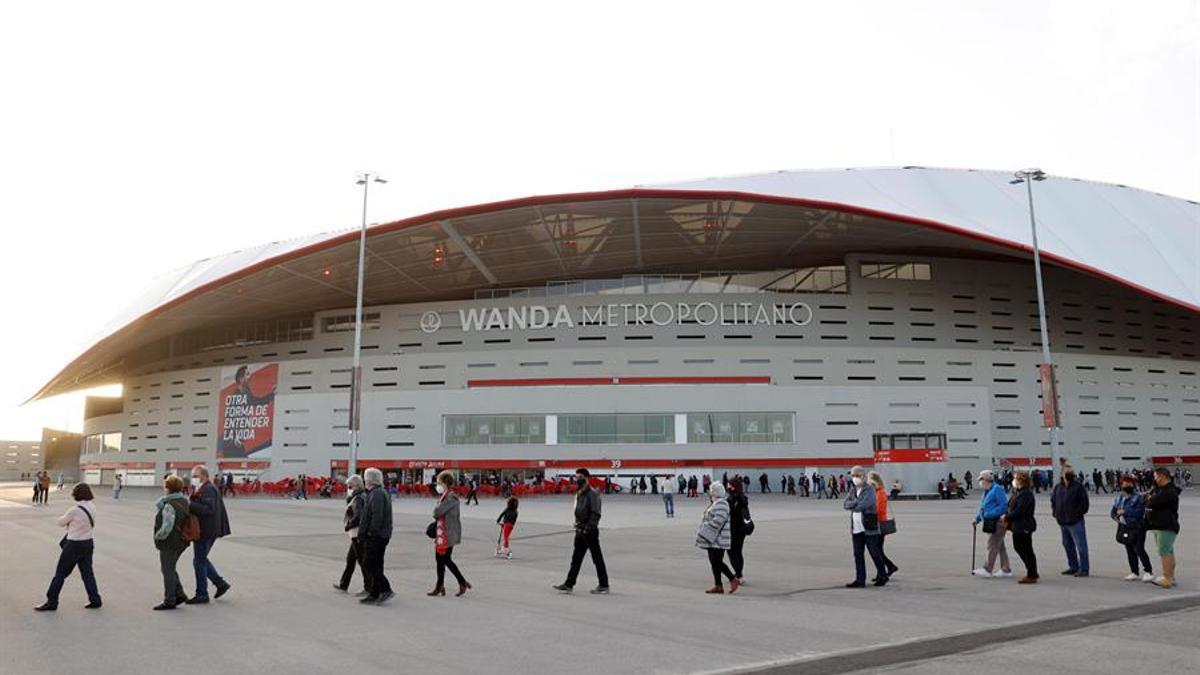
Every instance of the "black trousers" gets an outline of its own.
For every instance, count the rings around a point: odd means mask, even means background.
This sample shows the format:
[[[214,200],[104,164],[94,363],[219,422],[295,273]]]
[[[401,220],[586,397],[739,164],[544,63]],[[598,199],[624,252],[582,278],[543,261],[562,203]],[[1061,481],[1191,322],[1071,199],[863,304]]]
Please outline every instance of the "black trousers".
[[[590,553],[596,569],[599,587],[608,587],[608,578],[605,564],[599,541],[599,532],[595,528],[585,531],[576,530],[574,542],[574,547],[569,571],[565,584],[570,587],[575,586],[585,553]]]
[[[346,557],[346,564],[339,585],[344,590],[348,588],[352,579],[354,571],[357,566],[361,568],[362,560],[362,546],[358,538],[352,538],[349,545]],[[369,593],[370,589],[365,585],[366,579],[365,571],[363,574],[364,582],[364,587]]]
[[[714,586],[722,586],[722,575],[731,580],[735,578],[734,574],[724,562],[724,558],[725,550],[718,548],[709,548],[707,552],[710,565],[714,580]]]
[[[745,537],[744,533],[733,532],[731,535],[731,547],[728,551],[730,564],[732,565],[733,576],[739,579],[743,576],[744,559],[743,552]]]
[[[1033,550],[1032,539],[1032,533],[1022,533],[1013,531],[1013,548],[1020,558],[1026,569],[1026,576],[1033,578],[1039,578],[1036,556]]]
[[[358,538],[362,545],[361,556],[361,565],[364,578],[364,585],[370,597],[375,597],[392,591],[389,581],[384,573],[384,556],[389,539],[367,536]]]
[[[53,605],[57,605],[62,586],[73,570],[78,567],[86,591],[90,602],[99,604],[101,600],[92,567],[94,544],[92,539],[77,541],[68,539],[61,551],[57,564],[55,574],[46,593],[47,601]]]
[[[160,566],[163,579],[164,597],[164,604],[173,606],[183,601],[187,597],[177,572],[176,565],[186,548],[173,550],[165,549],[159,549]]]
[[[444,587],[444,579],[447,568],[458,582],[460,586],[464,586],[468,583],[452,559],[453,546],[444,553],[435,553],[437,577],[437,583],[436,587],[440,589]]]
[[[877,534],[853,533],[852,539],[856,573],[855,582],[866,583],[866,573],[864,553],[864,547],[872,559],[878,577],[888,577],[887,569],[880,546],[881,536]]]
[[[898,568],[886,555],[885,550],[886,535],[881,534],[879,541],[879,551],[889,575]]]
[[[1139,560],[1142,568],[1147,573],[1152,573],[1152,568],[1150,558],[1147,553],[1145,547],[1145,542],[1147,533],[1145,529],[1139,528],[1132,531],[1128,542],[1124,545],[1127,553],[1128,563],[1132,574],[1137,574],[1139,570]]]

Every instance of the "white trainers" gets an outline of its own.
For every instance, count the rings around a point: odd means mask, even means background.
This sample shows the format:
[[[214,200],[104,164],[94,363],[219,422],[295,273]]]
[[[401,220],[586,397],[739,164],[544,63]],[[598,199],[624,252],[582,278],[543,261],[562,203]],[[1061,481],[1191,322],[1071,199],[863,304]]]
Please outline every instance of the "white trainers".
[[[1136,573],[1132,573],[1125,576],[1123,580],[1130,581],[1139,581],[1142,577]]]
[[[1007,578],[1008,577],[1012,577],[1013,575],[1011,571],[1005,571],[1001,570],[993,574],[992,576],[997,577]]]
[[[990,572],[983,568],[979,568],[973,571],[973,575],[984,578],[989,578],[993,576]]]
[[[1155,577],[1152,573],[1144,572],[1141,576],[1141,581],[1148,583],[1152,583],[1156,581]]]

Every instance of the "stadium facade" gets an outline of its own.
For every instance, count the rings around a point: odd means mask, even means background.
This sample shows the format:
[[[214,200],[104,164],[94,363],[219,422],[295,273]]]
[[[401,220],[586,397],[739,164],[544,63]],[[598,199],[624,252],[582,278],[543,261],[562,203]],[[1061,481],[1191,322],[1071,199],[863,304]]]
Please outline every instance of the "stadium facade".
[[[1049,438],[1043,424],[1040,340],[1025,188],[1003,172],[907,168],[774,173],[614,191],[534,197],[438,212],[369,228],[363,328],[360,461],[419,481],[432,469],[568,472],[578,464],[621,475],[742,472],[758,476],[874,464],[927,490],[936,476],[996,464],[1049,465]],[[358,232],[348,230],[236,252],[167,274],[35,397],[119,381],[124,395],[116,405],[90,406],[80,464],[91,481],[108,482],[118,472],[132,485],[203,462],[243,475],[328,475],[347,466]],[[1062,428],[1061,453],[1081,468],[1200,463],[1200,204],[1123,186],[1052,177],[1034,186]]]

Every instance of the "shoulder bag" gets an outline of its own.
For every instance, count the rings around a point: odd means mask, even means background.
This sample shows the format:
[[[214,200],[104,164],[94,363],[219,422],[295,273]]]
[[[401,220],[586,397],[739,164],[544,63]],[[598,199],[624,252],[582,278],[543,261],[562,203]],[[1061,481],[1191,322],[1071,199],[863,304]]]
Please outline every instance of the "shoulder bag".
[[[77,506],[80,510],[84,512],[88,519],[91,527],[94,528],[94,519],[90,513],[86,509],[81,506]],[[66,534],[64,534],[59,543],[60,549],[64,549],[68,540]]]

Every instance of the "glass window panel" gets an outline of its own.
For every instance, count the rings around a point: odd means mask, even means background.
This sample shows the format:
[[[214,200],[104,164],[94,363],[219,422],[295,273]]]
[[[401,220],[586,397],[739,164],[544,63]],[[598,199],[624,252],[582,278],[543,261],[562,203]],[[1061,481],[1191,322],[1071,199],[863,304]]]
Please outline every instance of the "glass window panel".
[[[730,443],[736,442],[736,438],[739,430],[739,420],[737,414],[723,413],[715,413],[711,415],[713,431],[712,436],[713,442]]]
[[[712,442],[711,433],[711,421],[709,415],[702,413],[691,413],[687,415],[688,433],[687,442],[692,443],[707,443]]]
[[[740,429],[740,435],[739,442],[746,443],[752,443],[765,442],[767,439],[767,432],[766,415],[750,413],[739,415]]]
[[[782,443],[789,443],[793,441],[793,427],[792,416],[787,414],[767,414],[766,419],[768,438],[769,442]]]
[[[623,443],[639,443],[644,442],[646,430],[646,419],[640,415],[618,415],[616,418],[616,425],[617,441]]]

